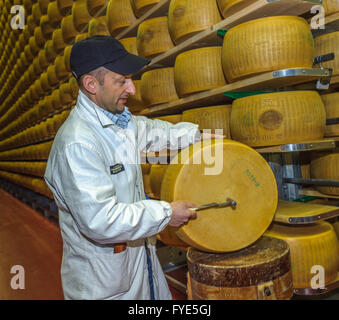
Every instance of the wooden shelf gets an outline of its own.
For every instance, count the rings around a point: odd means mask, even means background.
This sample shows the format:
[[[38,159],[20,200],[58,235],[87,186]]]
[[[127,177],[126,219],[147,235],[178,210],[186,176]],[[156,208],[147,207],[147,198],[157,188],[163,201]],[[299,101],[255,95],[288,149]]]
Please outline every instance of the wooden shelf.
[[[286,69],[269,72],[238,81],[221,87],[205,91],[188,96],[175,101],[146,108],[139,113],[139,115],[162,115],[178,113],[190,108],[195,107],[205,106],[223,103],[230,103],[233,99],[223,96],[224,92],[243,91],[274,90],[284,87],[300,83],[307,82],[329,76],[329,69],[311,68],[293,68],[291,69]]]
[[[312,188],[303,188],[303,189],[299,191],[299,195],[310,196],[324,198],[334,199],[338,199],[339,201],[339,195],[337,196],[329,195],[321,193],[316,190]]]

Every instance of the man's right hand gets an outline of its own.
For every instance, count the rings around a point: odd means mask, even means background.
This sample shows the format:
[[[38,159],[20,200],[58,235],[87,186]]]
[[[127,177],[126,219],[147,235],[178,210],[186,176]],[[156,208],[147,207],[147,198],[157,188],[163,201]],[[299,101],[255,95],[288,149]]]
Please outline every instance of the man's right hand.
[[[192,218],[196,218],[196,214],[195,211],[189,210],[189,208],[195,208],[198,206],[193,203],[185,201],[179,200],[181,201],[177,201],[170,203],[172,210],[172,215],[171,219],[169,223],[169,226],[175,227],[179,227],[185,223],[190,219]]]

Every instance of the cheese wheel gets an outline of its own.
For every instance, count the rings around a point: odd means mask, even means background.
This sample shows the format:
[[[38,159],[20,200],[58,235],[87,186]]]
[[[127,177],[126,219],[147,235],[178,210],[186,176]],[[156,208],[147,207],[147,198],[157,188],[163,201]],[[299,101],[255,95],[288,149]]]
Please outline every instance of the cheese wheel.
[[[135,54],[133,55],[138,55],[137,48],[137,43],[136,45],[137,38],[135,37],[127,37],[129,38],[124,38],[119,40],[127,51],[130,53]]]
[[[143,73],[141,79],[140,93],[142,98],[143,103],[145,107],[154,106],[154,105],[168,102],[177,100],[179,99],[176,90],[174,82],[174,67],[168,68],[161,68],[148,71]]]
[[[50,23],[49,19],[47,15],[43,15],[40,20],[40,24],[41,30],[43,35],[46,40],[51,38],[52,32],[53,34],[54,28]]]
[[[57,5],[60,13],[62,14],[60,15],[67,16],[69,14],[70,14],[72,6],[74,1],[70,0],[56,0]]]
[[[144,175],[149,174],[152,166],[152,164],[148,163],[143,163],[141,164],[142,174]]]
[[[339,153],[336,149],[331,152],[321,152],[312,154],[312,158],[310,170],[311,178],[317,179],[334,180],[339,180]],[[314,186],[318,191],[325,194],[334,195],[339,195],[339,187],[327,186]]]
[[[159,3],[160,0],[131,0],[131,2],[132,8],[136,17],[140,17],[143,15],[155,5],[158,3]]]
[[[76,80],[72,77],[71,77],[69,81],[69,82],[61,84],[60,89],[60,98],[63,105],[66,105],[71,103],[74,102],[77,97],[78,87]]]
[[[73,23],[76,30],[80,32],[81,32],[83,28],[87,25],[91,18],[91,17],[87,9],[86,0],[78,0],[73,3],[72,10]]]
[[[55,111],[60,109],[63,106],[62,103],[60,95],[60,91],[61,90],[57,89],[53,91],[51,97],[52,95],[52,100],[53,108]]]
[[[288,68],[312,68],[314,53],[314,44],[313,37],[308,24],[305,20],[299,17],[281,16],[275,17],[267,17],[246,22],[234,27],[227,31],[223,41],[222,58],[222,64],[225,75],[228,82],[233,82],[243,78],[250,77],[261,73]]]
[[[88,33],[80,33],[82,34],[78,34],[75,39],[75,42],[77,42],[87,38],[88,37]]]
[[[203,251],[214,252],[229,252],[242,249],[256,241],[266,230],[272,221],[278,201],[277,185],[272,171],[268,164],[262,156],[246,145],[230,140],[220,140],[198,142],[183,150],[173,159],[167,169],[162,182],[161,199],[170,202],[178,200],[185,200],[195,203],[197,206],[213,202],[224,203],[229,197],[238,203],[235,208],[227,207],[205,209],[197,212],[197,218],[180,227],[176,233],[181,239],[189,245]]]
[[[42,13],[42,14],[46,14],[47,12],[48,7],[50,0],[38,0],[38,2],[40,9]]]
[[[133,83],[135,87],[135,94],[129,96],[127,101],[126,104],[128,108],[129,108],[131,112],[137,112],[143,109],[144,108],[144,104],[142,100],[141,93],[141,88],[140,90],[141,84],[141,80],[134,80]]]
[[[245,0],[217,0],[218,5],[221,13],[224,18],[226,18],[232,15],[249,5],[249,1]]]
[[[323,0],[322,3],[323,6],[325,11],[325,15],[327,16],[337,12],[339,12],[339,4],[338,0]]]
[[[188,95],[222,86],[226,84],[221,64],[221,47],[206,47],[204,48],[194,49],[182,53],[178,55],[175,61],[174,72],[174,76],[175,84],[179,97],[183,97]]]
[[[40,51],[38,55],[39,63],[42,69],[45,69],[49,64],[49,63],[46,57],[46,53],[44,49],[40,50]]]
[[[211,106],[200,108],[185,110],[182,115],[182,121],[187,122],[191,122],[199,125],[199,130],[212,130],[212,133],[216,133],[215,130],[218,129],[224,130],[218,133],[225,135],[229,139],[231,138],[230,129],[230,118],[232,106],[230,105],[221,105],[219,106]]]
[[[59,26],[59,25],[63,17],[60,12],[57,3],[57,1],[53,1],[48,5],[47,14],[50,25],[54,28],[60,27]]]
[[[336,55],[335,56],[334,60],[327,61],[322,63],[322,67],[327,68],[332,68],[333,70],[332,76],[336,76],[339,75],[339,31],[335,31],[337,32],[330,33],[317,37],[314,39],[315,47],[315,55],[316,57],[330,53],[334,53]]]
[[[31,62],[34,58],[34,56],[29,45],[30,44],[27,44],[24,49],[24,53],[26,58],[28,62]]]
[[[326,117],[326,119],[332,119],[339,118],[339,92],[335,93],[334,93],[323,95],[321,95],[321,97],[325,107]],[[337,124],[330,124],[326,125],[325,130],[325,136],[330,137],[335,136],[339,136],[339,123],[335,123]]]
[[[57,55],[57,53],[55,51],[52,40],[47,40],[49,41],[46,41],[44,49],[45,51],[45,55],[48,62],[51,63],[54,61]]]
[[[151,188],[153,195],[155,198],[160,199],[161,190],[161,186],[163,179],[165,173],[168,166],[169,165],[163,164],[158,164],[160,165],[155,164],[151,166],[150,173],[150,182]]]
[[[158,117],[155,118],[163,121],[171,122],[169,123],[175,124],[185,120],[182,119],[182,115],[180,114],[173,114],[175,115],[170,115]]]
[[[338,220],[334,222],[333,221],[332,225],[336,233],[338,240],[339,242],[339,220]]]
[[[152,58],[160,54],[165,52],[174,47],[174,45],[171,39],[168,29],[168,20],[167,16],[163,17],[159,17],[145,20],[139,24],[137,34],[137,50],[140,56],[148,58]]]
[[[35,37],[33,36],[32,37],[31,36],[29,40],[29,44],[32,54],[35,56],[40,50],[40,49],[37,45],[35,39]]]
[[[78,32],[75,27],[74,24],[72,15],[68,15],[62,19],[61,24],[62,35],[65,43],[68,44],[72,44],[74,40],[78,33]]]
[[[186,251],[189,247],[186,243],[179,238],[176,234],[179,228],[175,227],[167,226],[166,228],[157,235],[157,237],[160,241],[169,246],[177,247],[181,249]]]
[[[64,50],[66,46],[66,44],[64,41],[62,31],[61,29],[57,29],[53,32],[52,36],[52,40],[54,51],[58,54],[62,53]]]
[[[45,39],[40,26],[39,26],[35,28],[34,32],[35,42],[37,46],[38,46],[40,50],[41,49],[43,48],[46,41],[46,39]]]
[[[47,72],[45,72],[41,75],[40,79],[41,85],[44,91],[47,92],[52,88],[52,85],[49,83],[48,78]]]
[[[70,61],[70,57],[72,46],[70,45],[71,46],[66,46],[64,50],[64,56],[63,54],[64,60],[65,67],[68,72],[71,72]]]
[[[171,0],[168,13],[168,26],[171,37],[174,43],[178,44],[200,32],[207,29],[222,20],[221,16],[218,9],[216,1],[202,0]]]
[[[59,80],[56,75],[55,71],[55,67],[54,65],[50,65],[47,69],[47,76],[49,84],[53,87],[54,86],[58,84],[59,82]]]
[[[109,1],[110,0],[86,0],[87,8],[88,11],[91,16],[95,16],[102,8],[107,6]]]
[[[33,61],[33,67],[34,71],[37,76],[40,76],[44,70],[44,68],[42,68],[40,64],[39,57],[37,56]]]
[[[331,224],[327,222],[320,222],[318,223],[294,227],[273,223],[265,234],[265,235],[283,240],[287,242],[290,248],[293,280],[293,286],[298,289],[311,288],[311,283],[312,279],[315,275],[312,271],[313,266],[323,266],[325,273],[325,285],[336,279],[339,266],[339,250],[337,237]]]
[[[231,113],[231,135],[233,139],[251,146],[266,146],[302,142],[319,139],[323,138],[325,130],[325,111],[323,103],[318,93],[314,91],[287,91],[274,93],[254,95],[234,100]]]
[[[88,34],[89,36],[100,35],[110,35],[106,24],[106,16],[100,16],[102,17],[92,18],[89,22],[88,30]]]
[[[136,17],[134,15],[131,5],[130,1],[120,0],[110,0],[108,4],[106,14],[107,22],[107,26],[110,33],[113,37],[117,36],[117,35],[136,21]]]

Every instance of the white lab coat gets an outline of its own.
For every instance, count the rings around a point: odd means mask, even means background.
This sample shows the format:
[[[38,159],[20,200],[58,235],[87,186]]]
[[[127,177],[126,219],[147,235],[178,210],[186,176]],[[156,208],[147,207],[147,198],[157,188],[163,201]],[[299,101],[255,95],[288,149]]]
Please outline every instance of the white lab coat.
[[[182,148],[194,143],[199,137],[198,126],[190,123],[181,123],[174,125],[164,121],[147,119],[146,117],[132,116],[126,129],[118,127],[91,101],[80,90],[77,103],[55,137],[46,168],[45,177],[46,182],[52,191],[59,210],[59,220],[63,243],[63,255],[61,271],[62,283],[65,299],[150,299],[150,292],[146,257],[145,241],[150,249],[153,273],[155,299],[171,299],[171,295],[160,264],[156,255],[155,245],[156,241],[155,235],[164,229],[169,222],[172,212],[169,203],[163,201],[145,200],[141,167],[135,163],[140,163],[140,151],[156,151],[168,147],[175,149],[178,144],[177,136],[186,137],[181,142]],[[127,250],[113,254],[113,243],[127,242]],[[124,164],[124,170],[113,175],[110,168],[116,164]]]

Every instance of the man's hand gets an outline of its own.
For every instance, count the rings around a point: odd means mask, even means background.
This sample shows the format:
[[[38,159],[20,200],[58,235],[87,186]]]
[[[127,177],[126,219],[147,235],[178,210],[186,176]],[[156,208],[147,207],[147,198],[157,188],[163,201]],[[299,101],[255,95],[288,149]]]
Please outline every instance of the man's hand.
[[[200,138],[201,140],[216,139],[223,139],[227,137],[224,135],[217,134],[207,133],[203,132],[202,134],[201,132],[201,136]]]
[[[169,226],[175,227],[179,227],[190,219],[192,218],[196,218],[196,214],[195,211],[189,210],[189,208],[195,208],[198,206],[193,203],[185,201],[179,200],[181,201],[177,201],[170,203],[172,210],[172,215],[171,219],[169,223]]]

